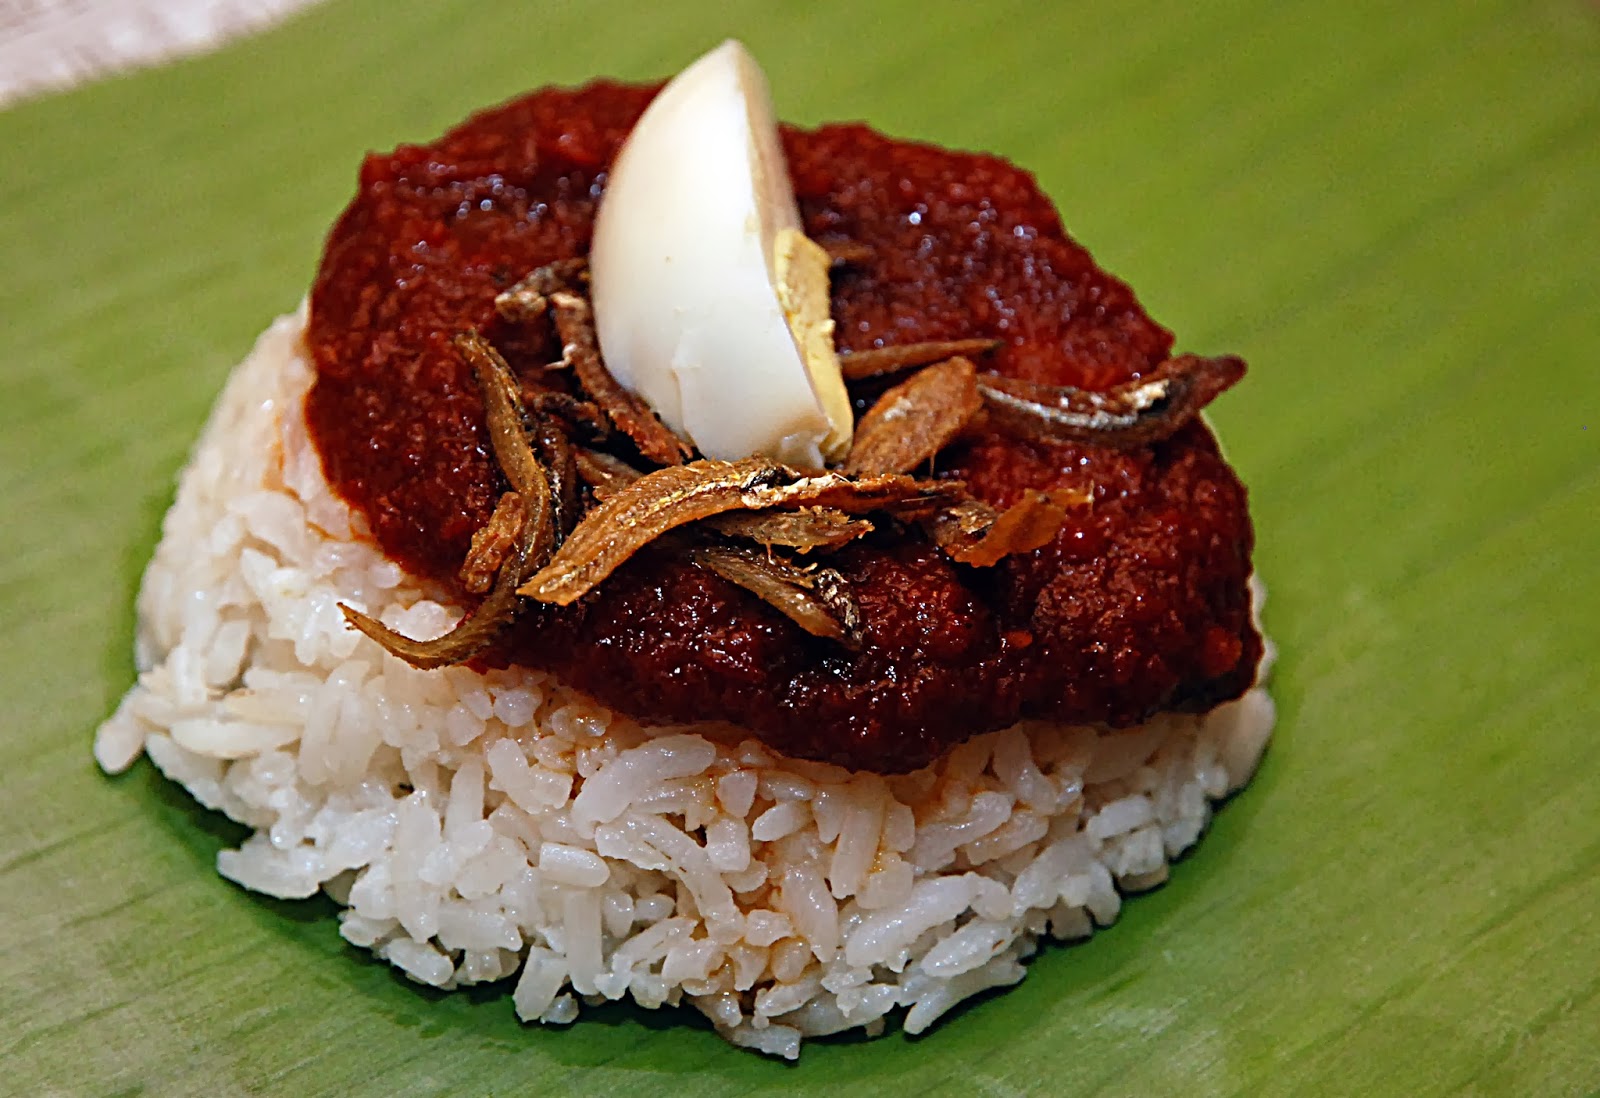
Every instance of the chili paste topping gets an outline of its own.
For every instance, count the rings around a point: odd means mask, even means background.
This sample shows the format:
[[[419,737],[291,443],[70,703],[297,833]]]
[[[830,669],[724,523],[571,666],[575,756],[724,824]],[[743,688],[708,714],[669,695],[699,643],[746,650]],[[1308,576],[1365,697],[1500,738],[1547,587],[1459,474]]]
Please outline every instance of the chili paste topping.
[[[860,437],[839,471],[807,476],[768,461],[700,462],[642,403],[614,383],[599,358],[579,282],[607,167],[656,88],[602,83],[539,92],[478,115],[436,142],[366,159],[357,195],[331,232],[312,297],[308,340],[317,373],[305,410],[330,486],[364,515],[383,551],[473,613],[438,642],[411,641],[350,610],[351,623],[412,662],[538,666],[642,722],[727,721],[781,751],[870,771],[908,771],[968,737],[1028,718],[1130,725],[1164,709],[1204,710],[1248,687],[1262,647],[1249,615],[1251,532],[1244,491],[1196,411],[1243,374],[1239,360],[1170,356],[1172,338],[1068,236],[1030,175],[997,158],[890,140],[858,124],[782,134],[807,233],[835,257],[832,310]]]

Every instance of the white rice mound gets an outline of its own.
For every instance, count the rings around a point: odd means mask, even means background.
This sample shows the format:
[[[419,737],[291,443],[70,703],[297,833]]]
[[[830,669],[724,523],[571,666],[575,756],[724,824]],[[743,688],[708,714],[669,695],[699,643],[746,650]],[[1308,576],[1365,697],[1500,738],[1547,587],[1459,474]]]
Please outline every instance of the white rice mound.
[[[1274,705],[1260,687],[1204,716],[1168,714],[1123,732],[1031,722],[974,738],[915,774],[885,777],[780,757],[751,738],[693,728],[643,728],[537,671],[414,670],[344,624],[336,603],[346,601],[410,636],[436,636],[458,618],[378,552],[362,520],[328,491],[301,412],[312,372],[303,348],[305,311],[275,321],[230,380],[185,472],[139,596],[138,681],[96,736],[95,755],[106,772],[122,772],[143,753],[203,804],[255,830],[241,847],[218,855],[219,873],[250,890],[292,899],[324,891],[342,906],[341,934],[422,982],[440,989],[515,976],[514,1009],[527,1022],[570,1023],[581,1006],[629,996],[646,1008],[689,1001],[732,1043],[793,1060],[803,1038],[860,1027],[874,1036],[901,1007],[905,1031],[918,1034],[968,996],[1019,981],[1042,936],[1077,940],[1116,920],[1123,893],[1154,887],[1206,827],[1211,805],[1250,779],[1272,730]]]

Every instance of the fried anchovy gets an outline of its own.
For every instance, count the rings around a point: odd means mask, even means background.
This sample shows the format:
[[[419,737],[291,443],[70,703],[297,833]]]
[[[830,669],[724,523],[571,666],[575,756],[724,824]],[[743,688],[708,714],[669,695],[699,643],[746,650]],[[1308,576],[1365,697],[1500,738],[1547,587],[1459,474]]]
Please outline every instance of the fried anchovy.
[[[857,266],[871,261],[876,255],[876,250],[869,245],[854,240],[837,240],[820,243],[829,258],[831,266]]]
[[[582,435],[594,441],[605,440],[611,433],[610,422],[598,406],[567,393],[545,389],[524,381],[520,393],[526,409],[531,416],[545,415],[557,419],[573,433]]]
[[[491,644],[515,615],[518,601],[514,560],[506,562],[497,576],[493,587],[478,607],[446,633],[430,640],[415,640],[392,630],[379,621],[343,603],[339,607],[348,624],[365,634],[391,653],[417,668],[428,670],[465,662]]]
[[[932,516],[924,524],[934,541],[948,556],[960,563],[980,567],[991,567],[1006,556],[1033,551],[1054,540],[1071,508],[1087,505],[1091,497],[1086,492],[1072,489],[1058,489],[1050,491],[1029,490],[1019,502],[1000,513],[976,499],[965,500]]]
[[[853,513],[947,499],[951,490],[947,484],[917,481],[900,475],[853,479],[834,472],[807,477],[770,459],[757,457],[731,462],[706,460],[655,470],[607,496],[578,525],[556,555],[520,589],[520,593],[541,601],[566,606],[594,588],[635,552],[671,529],[729,511],[776,509],[822,506]]]
[[[724,511],[748,505],[743,501],[784,478],[788,470],[767,458],[751,458],[733,462],[703,460],[684,465],[668,466],[641,477],[607,496],[579,523],[558,554],[520,589],[521,595],[565,606],[596,586],[641,547],[675,527]]]
[[[527,519],[527,509],[521,493],[509,491],[501,496],[488,522],[472,535],[471,545],[459,572],[459,578],[467,591],[481,595],[489,590],[495,577],[520,536]]]
[[[508,364],[495,348],[475,330],[459,334],[454,341],[457,349],[472,367],[484,401],[486,422],[496,460],[512,489],[522,494],[530,503],[530,514],[536,518],[541,507],[540,497],[548,495],[548,484],[545,472],[530,445],[526,430],[526,411],[521,401],[520,387]]]
[[[483,396],[492,448],[511,489],[523,498],[528,514],[511,554],[502,564],[489,593],[473,612],[441,637],[419,641],[401,635],[369,616],[341,603],[340,608],[348,623],[415,667],[430,669],[466,661],[492,643],[515,615],[518,603],[517,588],[548,559],[558,539],[557,503],[544,467],[532,451],[524,426],[524,414],[516,381],[502,357],[475,332],[457,337],[456,345],[472,366]]]
[[[632,440],[646,458],[660,465],[678,465],[692,453],[690,447],[667,427],[641,398],[621,385],[606,368],[599,354],[591,306],[585,298],[569,291],[557,291],[549,296],[558,334],[563,343],[563,362],[571,366],[584,390],[618,428]]]
[[[949,551],[950,546],[977,539],[992,526],[999,513],[995,508],[979,500],[968,497],[925,516],[924,525],[937,544]]]
[[[914,479],[908,476],[884,474],[851,478],[836,471],[803,477],[791,484],[776,486],[767,490],[757,508],[789,508],[803,506],[817,506],[837,509],[852,515],[881,510],[899,516],[919,513],[928,508],[941,506],[966,493],[963,482]]]
[[[815,549],[832,549],[872,531],[873,523],[830,508],[809,507],[794,511],[727,511],[702,520],[703,524],[726,536],[753,541],[763,546],[794,548],[803,554]],[[580,448],[575,451],[579,475],[594,491],[597,499],[603,500],[644,476],[643,472],[614,456],[598,450]]]
[[[559,290],[573,290],[583,286],[588,276],[588,261],[582,257],[554,262],[537,269],[495,298],[495,308],[502,318],[513,323],[526,323],[545,315],[548,308],[550,295]]]
[[[561,422],[552,416],[536,413],[530,416],[529,432],[530,440],[547,477],[553,510],[553,538],[552,551],[559,546],[581,517],[580,476],[578,472],[574,450],[569,437]]]
[[[855,474],[904,473],[927,463],[960,433],[984,405],[976,385],[976,369],[970,360],[960,356],[926,367],[886,392],[856,424],[853,445],[843,465],[844,472]]]
[[[657,464],[677,464],[690,454],[689,447],[662,423],[645,402],[618,383],[605,367],[598,350],[590,304],[583,293],[589,272],[585,258],[553,262],[536,270],[494,300],[498,312],[507,321],[523,323],[551,314],[564,348],[560,365],[572,368],[582,386],[604,415],[601,425],[614,424],[634,441],[642,454]],[[580,402],[557,409],[565,418],[589,414],[589,406]],[[532,401],[562,403],[559,394]]]
[[[969,339],[964,340],[921,342],[856,351],[840,351],[839,358],[842,375],[846,381],[857,381],[909,368],[927,365],[959,356],[971,356],[987,354],[1000,346],[1003,341],[992,339]]]
[[[595,492],[598,499],[619,491],[645,474],[621,459],[604,452],[587,448],[578,448],[575,452],[576,464],[579,475]]]
[[[471,364],[485,399],[486,418],[496,459],[513,490],[521,494],[529,506],[530,524],[534,529],[533,555],[537,557],[522,573],[524,580],[560,545],[566,533],[579,520],[578,475],[571,443],[556,418],[544,414],[531,415],[521,401],[521,390],[512,370],[497,350],[475,330],[456,336],[455,344]]]
[[[754,594],[792,620],[809,634],[837,641],[851,648],[859,647],[859,610],[844,578],[832,569],[804,570],[785,560],[760,550],[714,545],[695,545],[686,550],[690,560]]]
[[[879,509],[899,520],[908,522],[921,520],[970,498],[965,482],[957,480],[942,480],[920,479],[915,482],[920,490],[916,495],[882,503]]]
[[[1245,375],[1245,363],[1234,355],[1210,358],[1182,355],[1169,359],[1145,376],[1101,392],[988,375],[979,376],[978,385],[993,418],[1004,427],[1025,437],[1047,441],[1077,441],[1122,448],[1147,445],[1169,437]]]
[[[728,511],[703,519],[703,524],[726,536],[753,541],[764,546],[794,548],[803,554],[815,549],[832,549],[872,531],[873,524],[833,508],[808,507],[795,511]],[[638,480],[644,473],[620,459],[599,450],[580,448],[575,451],[579,476],[595,490],[596,498],[602,500]]]
[[[859,649],[862,639],[860,608],[844,576],[833,568],[821,567],[812,572],[814,593],[839,621],[844,633],[843,643],[849,648]]]
[[[832,508],[805,508],[794,512],[754,511],[729,511],[703,520],[705,525],[726,536],[752,541],[763,546],[792,548],[803,554],[816,550],[831,550],[872,531],[873,523]]]

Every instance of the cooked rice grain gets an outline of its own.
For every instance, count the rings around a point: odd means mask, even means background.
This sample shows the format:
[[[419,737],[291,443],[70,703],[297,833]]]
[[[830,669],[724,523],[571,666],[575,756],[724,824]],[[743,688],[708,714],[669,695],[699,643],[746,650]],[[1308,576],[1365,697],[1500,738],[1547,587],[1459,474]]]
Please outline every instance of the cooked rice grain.
[[[109,773],[127,769],[142,752],[204,804],[255,829],[242,847],[219,854],[218,871],[244,887],[286,899],[326,892],[342,905],[341,934],[423,983],[443,988],[516,976],[513,1004],[523,1020],[570,1023],[583,1003],[630,996],[646,1008],[690,1001],[734,1044],[793,1059],[803,1037],[860,1027],[875,1035],[900,1007],[907,1032],[920,1032],[966,997],[1020,980],[1041,937],[1080,938],[1116,919],[1122,892],[1152,887],[1206,826],[1211,804],[1248,780],[1270,735],[1274,707],[1262,688],[1205,716],[1166,715],[1119,733],[1033,722],[975,738],[919,773],[885,777],[779,757],[752,739],[688,728],[645,729],[535,671],[413,670],[346,626],[336,604],[344,600],[409,636],[443,633],[458,616],[377,552],[361,519],[327,490],[300,411],[312,374],[303,350],[304,310],[274,323],[230,380],[187,468],[139,597],[138,682],[96,736],[95,756]]]

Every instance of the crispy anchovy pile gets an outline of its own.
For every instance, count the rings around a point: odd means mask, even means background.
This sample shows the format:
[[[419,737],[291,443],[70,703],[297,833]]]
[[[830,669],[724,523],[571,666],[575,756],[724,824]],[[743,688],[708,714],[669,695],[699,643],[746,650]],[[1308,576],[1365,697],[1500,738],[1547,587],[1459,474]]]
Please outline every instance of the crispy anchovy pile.
[[[956,490],[946,482],[921,482],[906,476],[886,475],[851,478],[835,471],[808,476],[765,457],[754,457],[731,462],[704,459],[680,466],[671,466],[643,475],[607,496],[582,521],[555,556],[519,590],[520,594],[548,603],[567,606],[597,586],[633,554],[671,530],[728,512],[776,510],[815,506],[846,513],[900,509],[951,498]]]
[[[658,418],[642,399],[618,383],[601,361],[590,303],[581,293],[589,280],[585,260],[565,260],[540,268],[495,299],[496,310],[506,320],[523,324],[551,314],[563,349],[563,358],[552,367],[570,367],[595,406],[610,423],[627,435],[647,459],[662,465],[679,464],[693,451]]]
[[[912,476],[979,421],[1039,441],[1089,442],[1123,448],[1150,444],[1171,435],[1244,374],[1240,359],[1177,356],[1141,378],[1101,393],[980,373],[973,360],[997,349],[1000,341],[981,339],[909,344],[840,354],[845,379],[869,382],[908,370],[917,371],[883,392],[856,425],[852,448],[838,468],[809,475],[762,456],[724,462],[701,458],[607,370],[598,350],[583,260],[565,260],[540,268],[495,299],[496,311],[509,324],[551,323],[562,343],[562,358],[547,369],[567,369],[583,395],[560,392],[519,376],[477,331],[458,335],[455,349],[471,367],[483,399],[488,439],[508,487],[473,540],[458,576],[465,590],[485,597],[475,610],[440,638],[410,640],[350,606],[340,606],[350,624],[414,666],[432,668],[469,660],[489,646],[530,601],[566,607],[596,589],[637,551],[654,544],[759,597],[808,633],[854,650],[863,644],[862,616],[844,575],[824,563],[796,558],[827,554],[875,530],[919,530],[955,563],[989,568],[1011,555],[1031,552],[1052,542],[1072,510],[1091,505],[1088,491],[1032,490],[1003,510],[973,498],[960,482]],[[829,249],[840,264],[861,259],[846,241]],[[601,448],[620,441],[638,454],[633,460]]]

